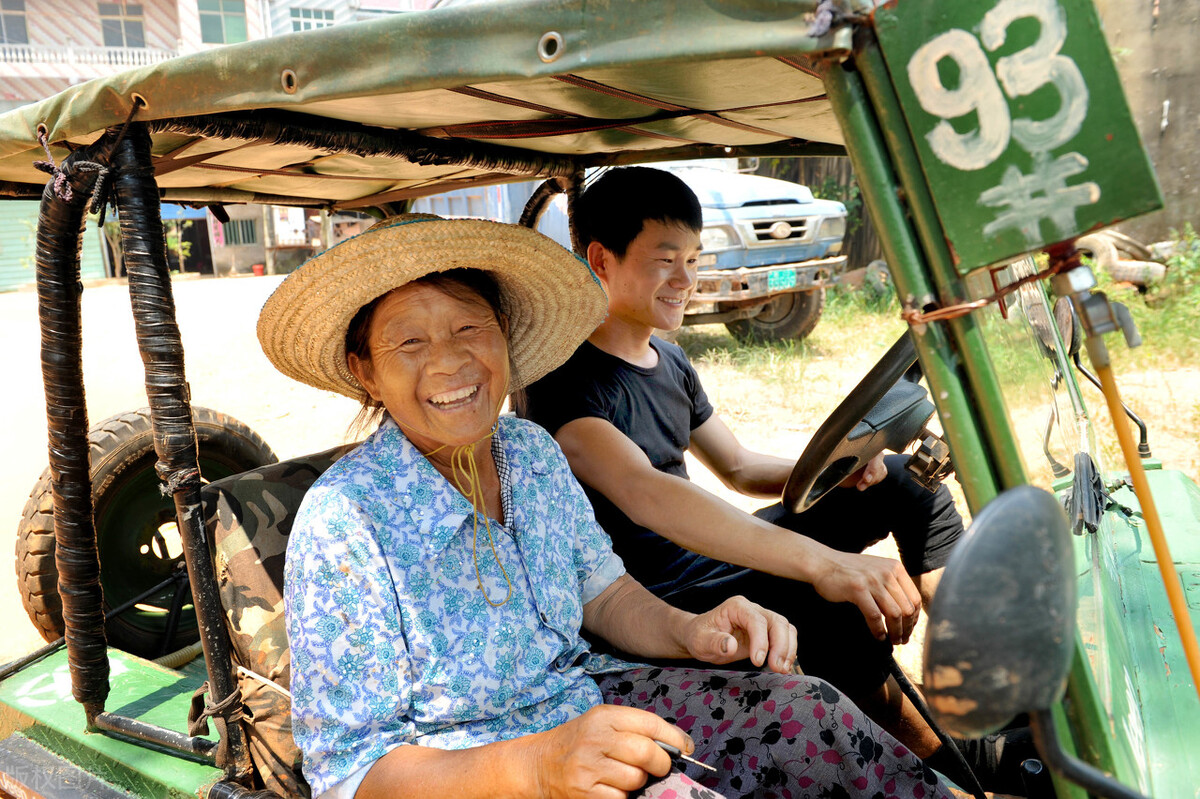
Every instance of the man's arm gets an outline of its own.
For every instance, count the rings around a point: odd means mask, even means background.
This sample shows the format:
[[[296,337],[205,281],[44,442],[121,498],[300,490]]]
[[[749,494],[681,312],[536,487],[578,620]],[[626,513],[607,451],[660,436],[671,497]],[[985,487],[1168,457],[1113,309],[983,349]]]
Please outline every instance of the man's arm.
[[[725,423],[715,413],[691,433],[689,451],[729,488],[749,496],[776,498],[781,494],[796,461],[757,452],[744,447]],[[864,490],[885,478],[888,473],[881,453],[841,483],[841,487],[853,487]]]
[[[753,451],[743,446],[730,429],[715,412],[708,419],[691,432],[689,451],[694,455],[730,489],[749,496],[776,498],[781,494],[795,461]]]
[[[687,480],[658,471],[634,443],[607,420],[585,416],[561,426],[555,436],[578,479],[609,498],[628,518],[689,550],[730,563],[812,584],[821,596],[832,602],[852,601],[860,608],[877,637],[889,636],[897,643],[907,640],[919,612],[920,596],[900,562],[871,556],[842,553],[747,514]]]

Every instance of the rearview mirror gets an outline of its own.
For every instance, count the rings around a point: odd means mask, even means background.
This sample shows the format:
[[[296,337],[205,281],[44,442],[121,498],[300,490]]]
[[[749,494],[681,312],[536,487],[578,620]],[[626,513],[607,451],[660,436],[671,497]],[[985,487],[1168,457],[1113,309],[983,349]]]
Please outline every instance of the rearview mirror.
[[[1073,651],[1076,602],[1075,577],[1068,519],[1053,494],[1031,486],[1020,486],[1000,494],[979,513],[949,559],[930,610],[924,649],[924,683],[929,704],[937,721],[953,734],[965,738],[979,737],[999,729],[1021,712],[1046,710],[1062,697]]]
[[[1068,357],[1074,357],[1081,349],[1083,342],[1081,325],[1071,306],[1070,299],[1066,297],[1060,297],[1054,304],[1053,313],[1065,346]]]

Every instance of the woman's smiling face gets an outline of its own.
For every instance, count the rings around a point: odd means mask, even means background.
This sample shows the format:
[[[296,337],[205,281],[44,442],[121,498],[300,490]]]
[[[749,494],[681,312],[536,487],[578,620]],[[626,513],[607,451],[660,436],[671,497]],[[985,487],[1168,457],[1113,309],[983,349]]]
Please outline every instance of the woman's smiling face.
[[[371,397],[381,402],[417,447],[426,453],[439,447],[473,443],[487,434],[493,427],[508,390],[510,371],[506,332],[497,314],[484,298],[464,289],[459,296],[453,296],[441,288],[417,282],[395,289],[378,302],[368,328],[369,361],[350,353],[347,364]]]

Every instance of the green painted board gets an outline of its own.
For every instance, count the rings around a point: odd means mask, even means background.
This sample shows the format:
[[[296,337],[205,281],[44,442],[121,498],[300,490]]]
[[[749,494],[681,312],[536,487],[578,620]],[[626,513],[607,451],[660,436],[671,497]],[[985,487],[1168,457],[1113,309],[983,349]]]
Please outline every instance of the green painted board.
[[[1095,9],[1089,0],[1005,0],[981,2],[945,2],[941,0],[893,0],[875,12],[875,29],[947,239],[960,274],[1162,207],[1160,189],[1129,112]]]
[[[1114,501],[1136,512],[1132,520],[1110,507],[1096,534],[1075,537],[1079,598],[1077,621],[1081,659],[1072,672],[1070,694],[1079,725],[1075,736],[1091,762],[1114,772],[1119,780],[1151,797],[1200,797],[1200,761],[1193,755],[1200,746],[1200,707],[1146,528],[1141,520],[1138,499],[1127,486],[1113,490]],[[1180,471],[1155,469],[1146,474],[1163,522],[1177,576],[1183,582],[1191,614],[1184,627],[1200,633],[1200,488]]]
[[[201,788],[222,778],[222,772],[214,767],[98,733],[87,732],[83,708],[73,699],[66,651],[62,649],[0,683],[0,737],[20,734],[133,796],[160,799],[181,799],[196,796]],[[182,732],[186,730],[191,694],[204,678],[193,670],[175,671],[110,648],[110,692],[104,707],[109,711]]]

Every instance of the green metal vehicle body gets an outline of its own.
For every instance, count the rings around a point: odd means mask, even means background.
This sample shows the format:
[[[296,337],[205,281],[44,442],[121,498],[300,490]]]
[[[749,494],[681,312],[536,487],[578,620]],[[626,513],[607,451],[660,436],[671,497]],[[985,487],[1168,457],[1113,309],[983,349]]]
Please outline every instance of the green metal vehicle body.
[[[1061,242],[1161,205],[1156,181],[1127,110],[1093,7],[1085,0],[1000,0],[977,4],[908,0],[887,3],[744,0],[677,2],[531,0],[440,9],[217,49],[96,81],[0,117],[0,198],[40,198],[46,179],[35,169],[41,125],[55,161],[128,124],[147,126],[161,199],[200,205],[253,202],[392,213],[412,198],[470,184],[555,176],[569,193],[585,168],[706,156],[849,154],[880,237],[901,303],[915,314],[985,299],[1037,269],[1020,256],[1048,247],[1061,260]],[[1046,281],[1033,281],[944,321],[910,314],[911,332],[960,484],[974,516],[1006,489],[1032,484],[1062,494],[1073,482],[1050,468],[1088,452],[1117,502],[1133,511],[1107,510],[1096,531],[1073,537],[1078,604],[1070,677],[1052,711],[1063,747],[1144,795],[1200,798],[1200,706],[1134,495],[1119,484],[1124,466],[1103,463],[1069,351],[1069,335],[1056,326]],[[89,730],[82,707],[71,700],[66,655],[58,652],[0,681],[0,791],[17,796],[79,796],[77,767],[126,796],[204,796],[225,774],[206,753],[190,758]],[[179,730],[203,669],[168,670],[112,649],[109,709]],[[1183,630],[1200,631],[1200,490],[1186,475],[1146,462],[1190,611]],[[1088,792],[1056,773],[1058,796],[1084,797]],[[1038,596],[997,596],[996,601],[1033,604]],[[1045,413],[1054,407],[1054,435],[1046,436]],[[62,780],[40,763],[57,757]]]

